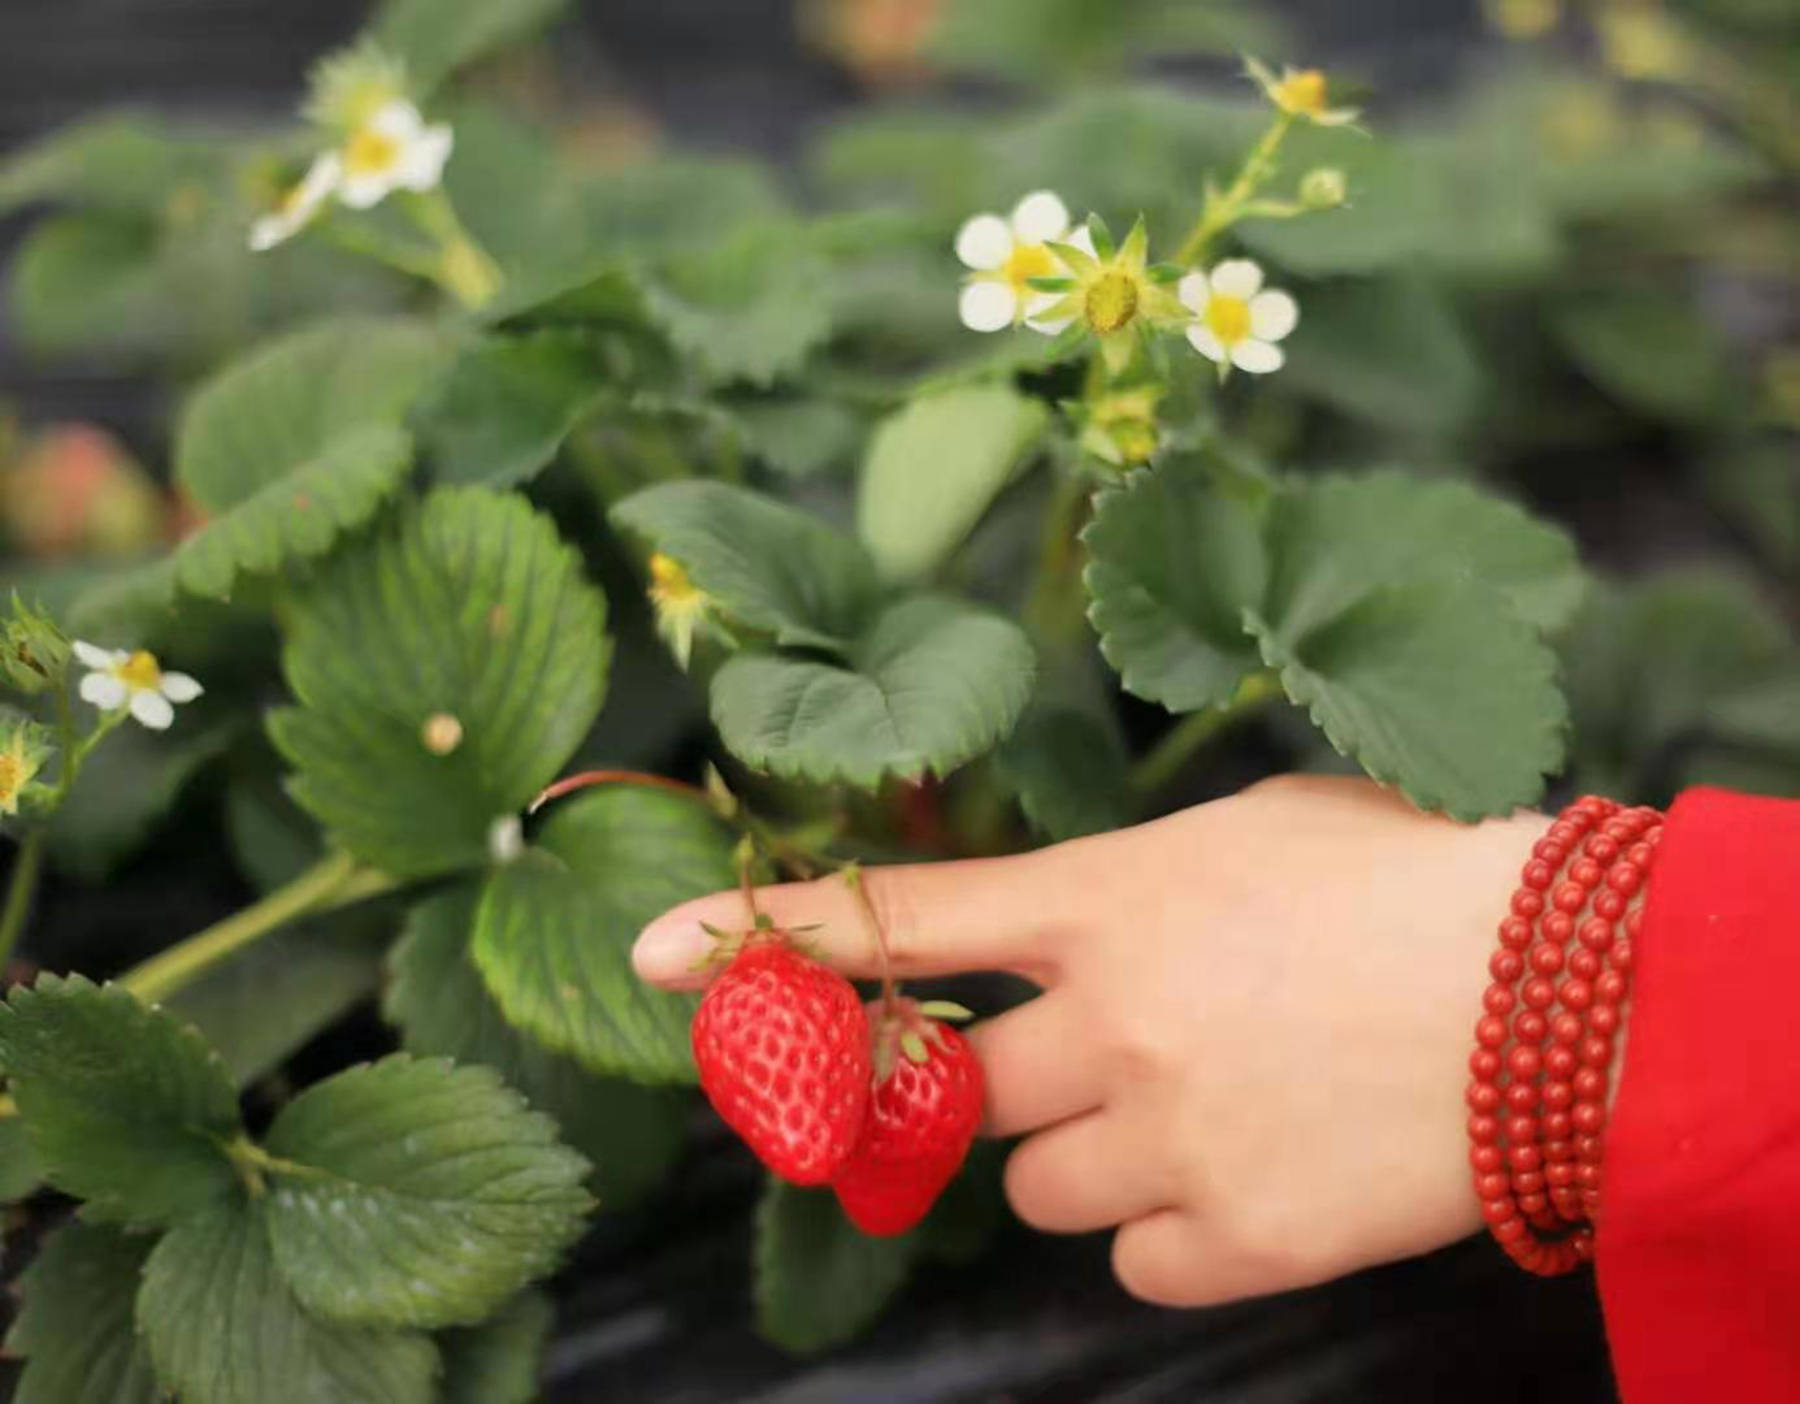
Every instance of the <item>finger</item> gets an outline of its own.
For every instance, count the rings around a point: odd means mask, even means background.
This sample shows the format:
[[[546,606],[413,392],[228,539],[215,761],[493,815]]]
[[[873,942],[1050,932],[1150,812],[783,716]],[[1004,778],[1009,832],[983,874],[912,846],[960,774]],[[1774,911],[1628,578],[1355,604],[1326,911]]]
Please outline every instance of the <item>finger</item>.
[[[1157,1157],[1134,1153],[1143,1143],[1117,1112],[1103,1109],[1028,1138],[1011,1156],[1005,1170],[1006,1193],[1020,1219],[1045,1232],[1078,1233],[1098,1230],[1153,1214],[1171,1201],[1171,1187],[1164,1183]]]
[[[885,932],[894,975],[912,977],[976,970],[1008,970],[1036,980],[1045,971],[1052,932],[1069,924],[1074,885],[1045,851],[1013,857],[862,870],[861,881]],[[817,926],[806,936],[821,957],[854,978],[877,978],[882,971],[875,936],[855,891],[842,875],[762,888],[755,893],[759,909],[779,927]],[[632,956],[639,977],[670,988],[705,983],[700,967],[713,946],[703,924],[734,931],[748,924],[743,894],[731,890],[686,903],[657,918],[640,935]]]
[[[1127,1223],[1115,1237],[1112,1256],[1115,1275],[1129,1293],[1153,1304],[1177,1307],[1209,1306],[1310,1285],[1330,1275],[1297,1251],[1291,1241],[1256,1248],[1245,1238],[1226,1235],[1210,1218],[1189,1210],[1163,1209]]]
[[[985,1134],[1002,1137],[1038,1130],[1100,1108],[1104,1099],[1098,1059],[1090,1055],[1080,1022],[1069,1002],[1046,995],[968,1029],[967,1036],[983,1069],[986,1092]]]

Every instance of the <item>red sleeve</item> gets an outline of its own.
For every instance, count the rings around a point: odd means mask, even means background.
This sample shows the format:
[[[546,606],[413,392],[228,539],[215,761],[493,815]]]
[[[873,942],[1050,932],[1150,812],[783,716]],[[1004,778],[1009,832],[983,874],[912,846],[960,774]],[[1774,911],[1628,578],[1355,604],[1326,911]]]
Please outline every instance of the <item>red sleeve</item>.
[[[1604,1195],[1597,1237],[1598,1282],[1624,1404],[1800,1401],[1800,804],[1697,789],[1682,796],[1669,815],[1634,956],[1634,982],[1622,1080],[1606,1137]]]

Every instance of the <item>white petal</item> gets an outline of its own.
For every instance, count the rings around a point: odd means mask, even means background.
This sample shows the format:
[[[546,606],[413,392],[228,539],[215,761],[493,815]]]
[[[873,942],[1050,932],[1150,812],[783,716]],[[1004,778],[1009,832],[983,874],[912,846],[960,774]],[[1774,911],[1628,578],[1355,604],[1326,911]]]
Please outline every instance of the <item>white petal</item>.
[[[254,252],[263,252],[275,247],[297,233],[301,222],[286,214],[275,214],[259,218],[252,224],[248,241],[249,249]]]
[[[157,692],[149,689],[134,689],[131,694],[130,709],[132,716],[147,728],[158,730],[167,729],[173,721],[174,711],[170,701]]]
[[[180,703],[191,702],[203,693],[203,687],[192,676],[179,672],[167,671],[162,674],[160,688],[163,695],[173,702]]]
[[[289,203],[289,211],[309,217],[335,188],[342,174],[342,161],[337,152],[329,151],[319,155],[294,191]]]
[[[1059,241],[1073,246],[1094,258],[1098,258],[1091,231],[1084,222],[1071,232],[1066,239]]]
[[[1226,349],[1218,336],[1203,324],[1196,323],[1187,328],[1187,337],[1195,350],[1212,361],[1223,363],[1227,358]]]
[[[978,271],[989,271],[999,268],[1012,252],[1014,242],[1010,228],[1002,218],[993,214],[979,214],[965,222],[956,236],[955,245],[956,255],[965,266]]]
[[[411,103],[404,100],[393,100],[371,115],[366,125],[370,132],[405,146],[418,136],[423,126],[423,120],[417,108]]]
[[[1257,294],[1263,284],[1263,274],[1259,265],[1249,259],[1235,259],[1222,262],[1214,267],[1209,277],[1209,284],[1213,293],[1248,300]]]
[[[1249,303],[1251,332],[1254,337],[1265,342],[1276,342],[1286,337],[1297,324],[1299,313],[1295,300],[1287,293],[1277,290],[1266,290],[1256,295]]]
[[[115,710],[126,702],[130,690],[123,681],[109,673],[94,672],[84,676],[78,688],[80,698],[103,711]]]
[[[1177,285],[1177,295],[1182,303],[1196,313],[1203,313],[1209,301],[1211,295],[1206,273],[1195,271],[1184,276]]]
[[[1011,218],[1012,231],[1019,242],[1033,244],[1060,239],[1067,233],[1070,221],[1068,211],[1063,201],[1052,191],[1040,190],[1027,195],[1014,208]]]
[[[402,151],[396,174],[397,182],[408,189],[419,191],[431,189],[438,184],[453,146],[453,135],[450,126],[440,125],[426,129]]]
[[[1240,369],[1251,373],[1264,374],[1279,370],[1285,362],[1284,353],[1277,347],[1267,342],[1253,339],[1247,339],[1235,344],[1231,349],[1231,362]]]
[[[77,660],[84,666],[90,669],[106,669],[116,666],[124,661],[127,655],[102,648],[84,641],[75,640],[71,648]]]
[[[1029,297],[1026,305],[1025,325],[1038,332],[1048,335],[1056,335],[1072,324],[1074,319],[1071,315],[1047,320],[1041,314],[1065,300],[1067,294],[1039,293]]]
[[[978,332],[992,332],[1001,330],[1013,324],[1017,308],[1016,296],[1006,283],[988,280],[978,280],[968,283],[964,288],[959,299],[959,317],[965,326]]]
[[[379,172],[364,174],[353,174],[346,177],[338,188],[338,195],[343,204],[353,209],[367,209],[378,203],[396,187],[396,168],[390,168]]]

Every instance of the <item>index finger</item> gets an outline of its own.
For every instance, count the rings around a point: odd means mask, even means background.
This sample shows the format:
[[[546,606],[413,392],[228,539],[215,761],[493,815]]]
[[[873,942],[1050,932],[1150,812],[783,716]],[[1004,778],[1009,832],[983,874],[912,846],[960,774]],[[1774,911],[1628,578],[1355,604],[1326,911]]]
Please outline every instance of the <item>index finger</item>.
[[[894,976],[917,977],[980,970],[1007,970],[1044,985],[1056,937],[1072,925],[1074,885],[1051,849],[1011,857],[862,869],[861,881],[886,936]],[[882,963],[867,914],[849,880],[842,874],[756,889],[757,908],[781,928],[816,926],[805,938],[820,957],[852,978],[879,978]],[[669,988],[696,987],[706,982],[702,964],[714,945],[705,927],[739,931],[750,924],[743,893],[733,889],[690,901],[658,917],[640,934],[632,956],[639,977]]]

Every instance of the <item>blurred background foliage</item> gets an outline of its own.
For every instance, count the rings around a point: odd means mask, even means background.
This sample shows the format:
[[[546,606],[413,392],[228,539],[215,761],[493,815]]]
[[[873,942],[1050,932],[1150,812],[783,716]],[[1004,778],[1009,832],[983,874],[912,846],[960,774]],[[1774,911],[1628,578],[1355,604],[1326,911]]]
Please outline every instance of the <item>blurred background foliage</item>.
[[[1656,802],[1700,781],[1800,796],[1800,11],[1788,0],[1506,0],[1385,7],[1213,0],[776,0],[755,4],[388,0],[379,24],[428,90],[470,55],[479,62],[428,104],[458,132],[447,185],[475,235],[520,280],[489,318],[528,335],[464,358],[415,419],[443,479],[517,483],[596,542],[591,563],[617,602],[637,591],[625,559],[596,529],[596,500],[690,473],[769,481],[841,519],[873,424],[946,364],[1041,375],[1044,344],[1021,333],[996,351],[957,325],[951,236],[964,217],[1045,185],[1118,221],[1141,208],[1157,239],[1178,237],[1209,174],[1226,173],[1263,121],[1237,54],[1321,64],[1361,102],[1376,137],[1308,128],[1292,137],[1283,169],[1342,168],[1350,205],[1326,217],[1243,225],[1240,240],[1302,304],[1286,373],[1169,413],[1195,442],[1224,430],[1247,465],[1303,470],[1388,464],[1481,481],[1568,525],[1599,578],[1563,648],[1575,729],[1565,785]],[[12,5],[0,77],[6,298],[0,312],[0,509],[8,582],[66,612],[76,630],[129,621],[223,697],[276,702],[274,638],[255,599],[164,612],[138,567],[200,519],[169,485],[176,408],[201,377],[260,339],[331,312],[418,309],[422,290],[313,239],[252,256],[244,233],[305,153],[286,117],[309,59],[358,30],[362,4],[144,3]],[[34,958],[105,971],[292,874],[313,856],[260,733],[201,705],[171,738],[120,737],[59,823]],[[656,769],[692,760],[703,718],[639,613],[624,610],[610,698],[584,756]],[[1270,713],[1178,776],[1170,800],[1205,799],[1276,767],[1342,764],[1290,716]],[[320,969],[265,1059],[272,1068],[377,977],[366,931],[343,930],[311,957]],[[1033,480],[1017,485],[954,564],[972,592],[1007,598],[1042,506]],[[683,364],[632,330],[591,331],[607,297],[639,298]],[[631,286],[547,277],[610,260],[634,272]],[[1126,699],[1119,730],[1141,740],[1157,719]],[[580,333],[558,321],[556,291],[581,301]],[[123,92],[138,110],[70,121]]]

